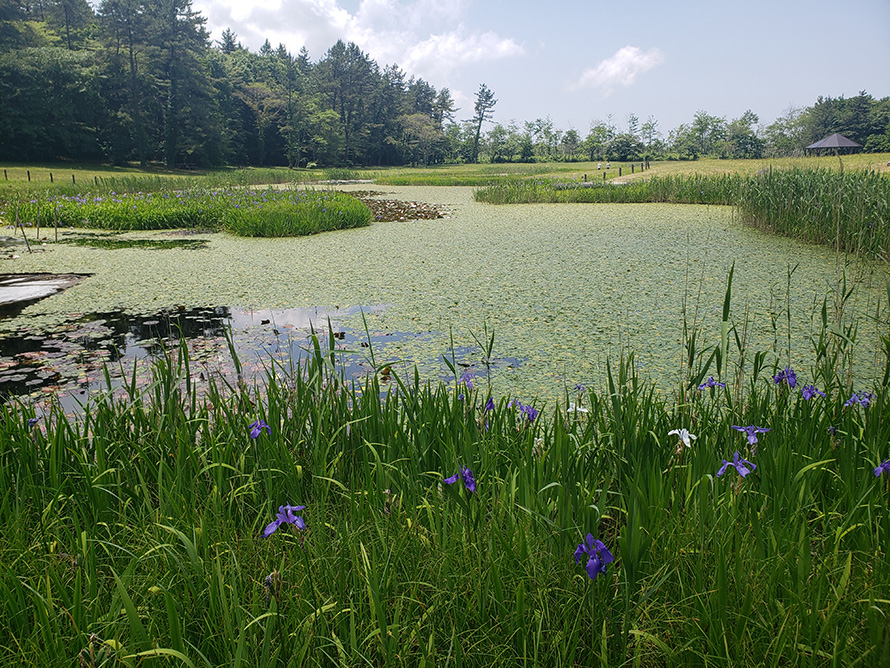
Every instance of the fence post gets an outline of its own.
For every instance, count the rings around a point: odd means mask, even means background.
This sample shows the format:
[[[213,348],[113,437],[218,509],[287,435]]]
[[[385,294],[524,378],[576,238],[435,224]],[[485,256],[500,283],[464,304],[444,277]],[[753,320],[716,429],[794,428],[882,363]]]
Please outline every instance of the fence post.
[[[632,166],[632,174],[636,173],[635,172],[635,166],[632,162],[631,168]]]
[[[76,184],[75,178],[75,174],[72,173],[72,184]]]
[[[603,180],[606,181],[606,172],[604,169],[603,174]]]
[[[49,174],[50,178],[50,182],[53,183],[54,183],[53,175],[51,171]]]
[[[27,172],[27,179],[29,183],[31,180],[30,170],[26,170]]]
[[[622,167],[619,167],[619,177],[623,176],[622,175]]]

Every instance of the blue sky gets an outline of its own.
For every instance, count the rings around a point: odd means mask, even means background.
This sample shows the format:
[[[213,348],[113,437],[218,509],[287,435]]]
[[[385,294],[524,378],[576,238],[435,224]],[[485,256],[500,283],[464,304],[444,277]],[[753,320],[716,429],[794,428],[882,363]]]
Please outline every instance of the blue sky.
[[[449,87],[460,109],[458,120],[471,117],[474,94],[483,81],[495,94],[494,122],[529,121],[549,116],[558,129],[574,128],[584,136],[593,122],[609,118],[621,129],[632,112],[643,122],[651,115],[664,135],[681,123],[689,123],[698,109],[732,120],[751,108],[766,126],[793,106],[811,106],[818,96],[854,96],[862,89],[879,98],[890,96],[890,0],[748,0],[595,2],[588,0],[538,2],[490,0],[193,0],[193,8],[204,15],[214,40],[229,26],[244,45],[255,52],[267,37],[274,47],[282,43],[294,54],[305,45],[314,62],[338,39],[354,42],[380,65],[395,63],[439,89]]]

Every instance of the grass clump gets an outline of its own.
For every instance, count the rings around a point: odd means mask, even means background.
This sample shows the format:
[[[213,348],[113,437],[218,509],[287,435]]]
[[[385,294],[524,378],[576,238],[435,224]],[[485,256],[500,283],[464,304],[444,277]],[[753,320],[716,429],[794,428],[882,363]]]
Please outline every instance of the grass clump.
[[[227,209],[221,223],[226,231],[240,236],[269,237],[298,236],[333,230],[346,229],[369,225],[372,218],[372,211],[356,198],[343,193],[327,192],[299,191],[284,199],[276,199],[257,205],[239,205]]]
[[[292,236],[367,225],[371,220],[371,210],[355,198],[342,193],[302,190],[269,190],[236,189],[214,190],[197,189],[100,195],[51,196],[47,199],[32,198],[5,212],[11,223],[17,215],[23,223],[31,226],[89,228],[123,231],[182,229],[223,230],[242,236]]]
[[[348,168],[341,168],[333,167],[324,169],[325,179],[333,181],[346,181],[359,179],[359,173],[357,170]]]

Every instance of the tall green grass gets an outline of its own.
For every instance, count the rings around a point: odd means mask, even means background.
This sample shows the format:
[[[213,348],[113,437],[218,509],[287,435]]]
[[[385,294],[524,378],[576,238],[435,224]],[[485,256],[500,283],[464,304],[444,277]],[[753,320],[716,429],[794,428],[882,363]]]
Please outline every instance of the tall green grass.
[[[534,420],[508,397],[489,397],[483,377],[433,385],[382,368],[361,384],[343,382],[336,340],[311,337],[306,363],[294,369],[271,363],[265,383],[227,385],[194,377],[185,346],[156,362],[152,386],[139,392],[134,378],[121,398],[101,395],[74,418],[55,406],[33,424],[34,407],[16,402],[0,408],[0,662],[40,666],[161,664],[205,666],[340,665],[713,665],[880,666],[890,664],[890,474],[875,476],[874,469],[890,456],[890,403],[886,374],[874,385],[851,379],[843,364],[856,335],[827,320],[814,342],[818,363],[799,374],[796,387],[774,379],[785,366],[780,351],[746,351],[731,312],[731,276],[727,285],[722,339],[707,346],[687,335],[688,373],[674,400],[664,397],[636,375],[632,356],[610,366],[603,387],[569,390],[564,405],[546,407]],[[592,582],[572,554],[588,532],[606,545],[616,559]],[[266,540],[259,535],[282,504],[304,505],[305,532],[286,524]],[[718,477],[718,469],[737,452],[757,467],[744,479],[732,467]],[[461,482],[442,484],[462,466],[471,469],[478,483],[474,495]],[[733,425],[768,427],[754,447]],[[682,427],[698,436],[689,449],[667,433]],[[874,393],[867,407],[849,401],[854,390]],[[800,389],[813,383],[827,396],[805,399]],[[252,439],[249,425],[259,419],[271,426]],[[206,400],[199,400],[198,383],[210,383]],[[727,387],[706,387],[712,374]]]
[[[886,260],[890,259],[890,179],[872,171],[841,172],[829,170],[770,170],[750,178],[740,193],[735,203],[744,222],[769,231],[826,245],[838,244],[842,248],[867,256]]]
[[[501,181],[478,190],[474,194],[476,201],[498,204],[527,203],[649,203],[731,204],[735,201],[744,182],[744,177],[729,174],[718,176],[683,176],[653,177],[647,180],[636,180],[623,183],[613,183],[609,181],[569,182],[551,179],[515,179]]]
[[[352,196],[342,193],[306,190],[269,190],[235,189],[204,190],[200,189],[129,193],[116,193],[94,196],[52,196],[47,199],[32,198],[16,204],[4,214],[11,223],[17,218],[24,225],[50,227],[83,227],[117,230],[199,229],[223,230],[242,236],[285,236],[309,234],[327,230],[343,229],[370,224],[372,214],[368,207]]]

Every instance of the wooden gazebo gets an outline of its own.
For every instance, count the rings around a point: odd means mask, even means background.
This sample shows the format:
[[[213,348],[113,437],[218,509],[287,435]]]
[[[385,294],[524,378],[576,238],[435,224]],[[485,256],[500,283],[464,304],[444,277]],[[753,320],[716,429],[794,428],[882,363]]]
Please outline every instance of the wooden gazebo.
[[[820,151],[831,151],[837,154],[844,152],[849,153],[853,152],[856,148],[861,148],[861,144],[849,139],[838,133],[835,133],[806,147],[806,150]]]

